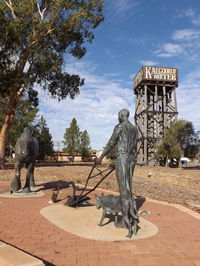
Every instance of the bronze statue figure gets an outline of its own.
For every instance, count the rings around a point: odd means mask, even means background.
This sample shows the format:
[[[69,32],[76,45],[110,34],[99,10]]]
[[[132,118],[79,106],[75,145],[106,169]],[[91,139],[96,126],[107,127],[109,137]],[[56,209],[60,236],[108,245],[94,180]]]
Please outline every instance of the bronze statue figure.
[[[129,112],[127,109],[123,109],[118,113],[118,117],[119,123],[115,127],[112,135],[101,155],[96,161],[96,164],[101,164],[102,160],[111,150],[116,144],[118,148],[117,159],[116,157],[115,167],[116,173],[119,189],[121,199],[122,209],[122,213],[123,221],[125,225],[129,230],[128,238],[129,236],[130,238],[132,234],[130,229],[133,218],[130,213],[130,208],[136,206],[132,194],[132,178],[135,165],[136,161],[136,155],[137,133],[137,128],[129,122],[128,118],[129,116]],[[136,216],[136,207],[134,209]]]
[[[118,221],[118,213],[121,212],[121,201],[120,196],[106,195],[105,197],[103,193],[102,192],[101,196],[95,195],[96,201],[96,208],[98,209],[102,208],[103,209],[102,216],[99,223],[98,222],[98,226],[102,226],[103,225],[103,221],[105,218],[107,213],[110,213],[114,215],[115,217],[115,225]]]
[[[95,195],[96,201],[96,205],[97,209],[98,209],[102,208],[103,210],[102,216],[99,223],[98,222],[98,226],[102,226],[105,218],[108,213],[114,215],[115,219],[115,226],[119,227],[118,226],[118,213],[120,212],[124,214],[123,218],[126,223],[126,225],[125,225],[128,229],[128,233],[127,237],[131,237],[133,233],[136,234],[137,230],[138,218],[136,214],[136,209],[135,202],[134,200],[130,200],[130,207],[128,204],[124,204],[128,207],[127,211],[126,209],[124,210],[122,209],[124,205],[121,199],[124,199],[120,196],[108,195],[104,195],[103,192],[101,196],[99,196]]]
[[[11,183],[10,191],[11,193],[16,192],[21,189],[21,185],[20,176],[21,169],[24,165],[27,169],[26,180],[25,185],[23,189],[23,193],[27,193],[31,192],[30,187],[34,187],[35,186],[34,175],[34,169],[36,157],[38,153],[39,148],[37,139],[33,137],[32,136],[30,129],[26,127],[19,138],[18,139],[15,146],[15,176],[12,180]]]

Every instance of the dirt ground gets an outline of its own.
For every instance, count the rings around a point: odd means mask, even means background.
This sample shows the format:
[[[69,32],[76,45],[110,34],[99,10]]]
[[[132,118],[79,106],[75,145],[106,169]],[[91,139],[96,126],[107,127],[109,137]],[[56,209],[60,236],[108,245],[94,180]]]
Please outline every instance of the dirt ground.
[[[136,166],[133,179],[133,191],[135,195],[168,202],[181,204],[200,213],[200,208],[192,206],[188,202],[195,202],[200,206],[200,169],[182,168],[155,167],[143,166]],[[92,164],[88,163],[89,164],[64,164],[57,166],[37,166],[35,169],[35,176],[36,184],[39,184],[62,180],[63,181],[73,181],[76,183],[84,185],[87,178],[92,168]],[[116,179],[115,172],[112,172],[100,185],[99,187],[115,191],[118,191],[118,187]],[[8,169],[4,170],[0,170],[0,181],[10,181],[14,175],[14,169]],[[100,178],[99,176],[90,179],[88,186],[94,186]],[[26,170],[22,169],[21,179],[24,181]],[[101,171],[107,168],[105,165],[98,167]],[[99,173],[95,168],[92,175]]]

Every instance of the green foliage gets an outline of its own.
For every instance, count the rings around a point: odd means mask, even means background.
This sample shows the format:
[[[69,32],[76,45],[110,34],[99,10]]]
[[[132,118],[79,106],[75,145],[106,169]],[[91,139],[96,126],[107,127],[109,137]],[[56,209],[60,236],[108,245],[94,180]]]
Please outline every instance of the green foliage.
[[[165,132],[165,136],[160,145],[157,146],[157,156],[166,159],[175,159],[179,160],[181,156],[181,147],[179,142],[178,137],[180,131],[183,127],[184,126],[181,120],[175,123],[170,125],[170,126]]]
[[[90,138],[88,133],[85,129],[82,133],[81,131],[80,140],[80,152],[82,153],[82,157],[83,159],[85,158],[89,158],[90,156],[91,147],[90,146]]]
[[[197,156],[199,149],[199,145],[191,144],[192,145],[188,145],[184,150],[184,156],[189,158],[193,159]]]
[[[26,91],[31,101],[36,105],[38,104],[37,90],[32,86],[36,83],[42,85],[43,89],[48,90],[51,96],[61,100],[68,96],[72,98],[79,92],[79,87],[83,85],[83,80],[77,75],[70,75],[64,72],[62,68],[65,53],[68,53],[80,59],[86,52],[86,48],[83,46],[85,42],[91,42],[94,38],[92,31],[96,28],[103,19],[102,11],[103,5],[103,0],[58,0],[54,1],[44,0],[39,1],[35,0],[0,0],[0,23],[1,27],[0,34],[0,81],[1,95],[5,96],[15,92],[21,95]]]
[[[197,134],[195,133],[194,128],[191,122],[183,120],[179,120],[173,124],[171,124],[169,128],[165,131],[165,135],[161,142],[161,143],[158,144],[156,148],[157,152],[156,153],[157,157],[161,157],[163,160],[170,159],[172,160],[175,159],[179,160],[182,155],[190,158],[194,158],[198,151],[199,145],[199,139]]]
[[[195,157],[198,152],[200,145],[200,140],[198,135],[195,131],[192,122],[188,121],[184,121],[184,127],[179,132],[178,138],[182,149],[184,152],[184,156],[192,159],[195,158]]]
[[[53,144],[52,137],[49,131],[49,129],[47,125],[46,121],[42,115],[37,125],[35,126],[34,131],[34,136],[38,139],[39,147],[39,152],[38,159],[43,161],[45,159],[45,155],[51,155],[53,151]]]
[[[90,138],[88,132],[85,130],[82,132],[79,127],[75,118],[73,118],[70,124],[70,127],[66,129],[64,136],[63,144],[67,146],[63,149],[64,151],[72,153],[79,152],[81,153],[83,158],[88,158],[90,155],[90,149],[91,151],[90,142]]]
[[[18,102],[22,97],[27,96],[35,107],[38,105],[38,86],[47,91],[50,96],[59,100],[69,97],[72,99],[79,93],[79,88],[84,84],[84,80],[77,75],[71,75],[63,70],[64,57],[67,53],[79,59],[86,53],[86,49],[83,43],[90,42],[94,39],[93,31],[103,19],[102,11],[103,7],[103,0],[0,0],[0,95],[6,99],[6,109],[4,115],[4,122],[2,125],[0,133],[0,164],[3,168],[4,160],[4,153],[7,135],[15,114]]]
[[[24,99],[19,101],[16,111],[15,117],[7,137],[6,151],[6,155],[7,154],[14,149],[15,144],[18,138],[25,127],[31,127],[34,120],[38,111],[38,109],[32,106],[32,103],[28,100]],[[4,121],[4,115],[6,107],[5,104],[5,99],[1,97],[0,98],[0,127],[1,127]]]
[[[77,123],[76,119],[74,118],[73,118],[70,124],[70,127],[66,129],[64,136],[63,144],[66,145],[65,149],[64,149],[65,151],[73,153],[74,152],[79,152],[80,150],[80,140],[81,132]]]
[[[199,149],[197,154],[196,155],[197,160],[200,162],[200,149]]]

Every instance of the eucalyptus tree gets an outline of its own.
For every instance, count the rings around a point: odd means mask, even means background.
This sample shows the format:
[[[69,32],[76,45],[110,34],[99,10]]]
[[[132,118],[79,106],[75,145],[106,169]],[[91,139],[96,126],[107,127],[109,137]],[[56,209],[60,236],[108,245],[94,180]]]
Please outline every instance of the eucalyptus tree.
[[[63,71],[64,54],[68,53],[77,58],[81,58],[86,53],[85,42],[92,42],[94,37],[93,31],[103,19],[102,11],[103,7],[103,0],[0,0],[0,95],[6,99],[6,110],[3,124],[0,133],[0,159],[4,158],[4,150],[6,138],[9,128],[12,124],[19,99],[26,94],[36,107],[38,103],[38,86],[33,86],[38,83],[41,89],[46,90],[50,96],[60,100],[69,97],[73,99],[79,92],[79,88],[83,85],[84,81],[77,75],[71,75]]]
[[[197,133],[195,132],[194,127],[191,121],[182,120],[178,120],[167,129],[166,129],[164,138],[161,141],[156,147],[157,153],[157,157],[159,157],[163,159],[163,160],[167,162],[167,159],[172,159],[170,160],[176,159],[177,163],[177,165],[181,157],[182,156],[186,156],[190,158],[194,158],[198,152],[200,145],[200,140]]]

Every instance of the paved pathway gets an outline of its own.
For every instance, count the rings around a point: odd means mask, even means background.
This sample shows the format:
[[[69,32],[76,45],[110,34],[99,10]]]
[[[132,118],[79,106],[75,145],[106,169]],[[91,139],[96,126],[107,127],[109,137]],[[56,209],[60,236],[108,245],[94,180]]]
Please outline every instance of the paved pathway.
[[[0,197],[0,239],[43,260],[48,265],[54,265],[58,266],[62,265],[101,266],[129,265],[148,266],[161,266],[170,265],[191,266],[193,265],[200,266],[200,215],[196,214],[197,218],[173,206],[153,201],[146,201],[141,208],[148,210],[152,213],[143,217],[156,225],[159,229],[159,234],[149,238],[131,241],[98,241],[81,238],[58,228],[45,219],[40,213],[41,208],[48,206],[52,191],[50,189],[44,191],[45,195],[37,198],[32,198],[16,199]],[[0,192],[9,188],[8,182],[0,182]],[[62,193],[59,197],[62,198],[66,194]]]

